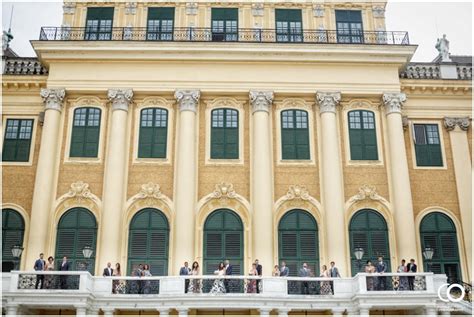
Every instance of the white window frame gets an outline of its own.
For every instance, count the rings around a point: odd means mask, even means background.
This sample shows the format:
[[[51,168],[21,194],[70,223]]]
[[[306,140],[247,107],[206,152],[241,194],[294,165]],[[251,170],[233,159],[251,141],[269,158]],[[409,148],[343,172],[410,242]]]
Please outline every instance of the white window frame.
[[[28,161],[24,162],[12,161],[5,162],[1,161],[1,166],[32,166],[33,162],[35,146],[37,129],[39,119],[38,115],[21,115],[9,114],[3,116],[2,123],[3,127],[2,132],[2,136],[0,145],[3,153],[3,148],[5,135],[7,126],[6,125],[8,119],[29,120],[33,120],[32,132],[30,144],[29,155]]]
[[[432,119],[409,119],[408,124],[409,133],[410,139],[410,149],[411,147],[413,169],[418,169],[439,170],[447,170],[447,162],[445,153],[444,134],[444,128],[440,120]],[[439,134],[440,142],[440,147],[443,164],[442,166],[418,166],[416,159],[415,143],[414,132],[414,124],[424,124],[437,125]]]

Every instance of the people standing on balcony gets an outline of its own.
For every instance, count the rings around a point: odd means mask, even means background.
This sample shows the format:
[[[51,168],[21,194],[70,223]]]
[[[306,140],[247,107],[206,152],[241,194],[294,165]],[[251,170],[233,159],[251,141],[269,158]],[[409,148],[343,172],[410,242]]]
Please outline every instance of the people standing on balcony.
[[[229,259],[225,260],[225,275],[228,276],[232,275],[233,273],[233,266],[231,265]],[[224,285],[227,293],[231,292],[230,291],[230,285],[232,281],[228,279],[225,279],[224,281]]]
[[[375,267],[370,260],[368,260],[365,267],[365,273],[367,273],[372,274],[376,272],[376,268]],[[367,276],[367,290],[372,291],[374,290],[374,277],[370,276]]]
[[[417,271],[417,266],[414,259],[410,259],[410,263],[407,264],[407,272],[410,273],[416,273]],[[408,279],[408,286],[409,290],[414,290],[414,286],[415,276],[409,276]]]
[[[256,279],[249,279],[247,282],[247,293],[256,293],[256,289],[257,281]],[[249,272],[249,275],[252,276],[258,276],[257,267],[255,263],[252,263],[252,267]]]
[[[201,293],[201,280],[199,279],[191,279],[189,285],[189,292],[196,293]],[[191,273],[190,275],[198,276],[200,274],[199,269],[199,265],[197,261],[194,261],[191,268]]]
[[[383,258],[384,257],[380,256],[378,257],[378,261],[376,265],[376,272],[380,274],[382,274],[386,272],[387,266],[385,262],[384,263]],[[378,276],[377,279],[377,290],[385,290],[386,286],[386,277]]]
[[[212,294],[225,294],[226,292],[222,277],[226,275],[226,269],[223,262],[220,262],[218,268],[214,273],[214,274],[219,276],[214,282],[210,292]]]
[[[113,282],[113,294],[122,293],[123,286],[121,281],[117,279],[114,279]],[[113,271],[112,275],[115,277],[120,277],[121,275],[121,267],[119,263],[116,263],[115,268]]]
[[[281,262],[280,272],[280,276],[283,277],[288,277],[289,275],[289,269],[286,265],[286,262],[284,261]]]
[[[111,267],[111,263],[109,262],[108,261],[106,269],[105,267],[103,273],[103,275],[104,277],[108,276],[112,276],[113,274],[113,269]]]
[[[301,277],[305,278],[310,277],[310,271],[308,268],[307,263],[303,263],[303,265],[299,272],[299,277]],[[301,286],[301,293],[305,295],[309,294],[309,285],[308,281],[302,281]]]
[[[36,260],[34,264],[34,270],[37,271],[44,271],[46,262],[45,264],[44,258],[43,260],[44,254],[40,252],[39,259]],[[41,284],[40,289],[43,289],[44,287],[44,275],[38,274],[37,273],[36,278],[35,289],[38,289],[39,284]]]
[[[261,264],[260,265],[258,259],[255,260],[256,268],[258,276],[262,276],[262,274],[263,268]],[[261,292],[260,291],[260,285],[261,281],[259,278],[257,281],[257,286],[256,284],[257,289],[257,293]]]
[[[70,265],[68,261],[66,255],[65,257],[64,255],[63,260],[60,266],[60,271],[69,271],[69,267]],[[61,289],[67,289],[67,285],[68,275],[61,275],[60,277],[60,281]]]
[[[341,277],[339,273],[338,269],[335,265],[335,263],[336,262],[332,261],[330,263],[331,266],[330,271],[330,277],[335,277],[339,278]]]
[[[190,275],[191,271],[191,270],[188,266],[188,261],[184,262],[184,266],[180,268],[179,276],[185,276]],[[189,292],[188,291],[190,281],[189,279],[185,279],[185,293]]]
[[[53,276],[51,275],[46,275],[44,280],[45,288],[48,289],[52,289],[53,287]],[[49,256],[48,259],[47,263],[46,261],[45,271],[54,271],[54,258],[51,256]]]
[[[138,280],[131,282],[130,287],[133,289],[128,293],[134,293],[141,294],[143,290],[143,285],[142,281]],[[143,276],[143,265],[141,264],[140,263],[132,273],[132,276],[139,277],[139,278]]]
[[[399,283],[398,290],[407,290],[409,289],[408,282],[408,277],[406,276],[400,276],[399,279]],[[403,259],[402,259],[400,264],[397,269],[397,273],[405,273],[407,272],[407,268],[405,264],[407,262]]]
[[[321,281],[320,290],[320,294],[323,295],[328,295],[332,294],[332,290],[331,283],[330,281]],[[330,278],[330,274],[328,269],[326,265],[323,265],[321,270],[320,277],[325,278]]]
[[[151,284],[151,280],[150,280],[146,279],[148,280],[143,281],[143,294],[151,294],[152,289]],[[150,271],[150,267],[149,264],[144,264],[143,273],[142,273],[144,277],[152,277],[152,275]]]
[[[272,273],[272,276],[279,277],[280,275],[280,270],[278,265],[276,265],[275,264],[274,269]]]

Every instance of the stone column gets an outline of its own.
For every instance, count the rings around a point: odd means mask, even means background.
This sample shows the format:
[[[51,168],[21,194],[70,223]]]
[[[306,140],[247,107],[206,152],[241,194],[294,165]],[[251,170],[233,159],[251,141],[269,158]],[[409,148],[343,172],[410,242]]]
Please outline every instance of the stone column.
[[[393,212],[395,223],[395,230],[397,242],[397,258],[395,263],[399,263],[402,258],[409,259],[418,254],[416,245],[414,217],[410,182],[402,119],[401,109],[406,98],[405,93],[385,93],[383,96],[383,103],[385,107],[387,126],[388,142],[390,162],[390,181],[392,197],[390,199],[394,208]]]
[[[270,111],[273,100],[273,92],[269,91],[250,91],[249,97],[252,109],[252,130],[251,173],[251,196],[253,211],[252,227],[253,229],[253,260],[258,259],[263,268],[263,276],[270,276],[274,265],[273,248],[273,232],[274,228],[273,219],[273,184],[271,143],[272,141],[270,127]]]
[[[78,306],[74,307],[76,308],[76,316],[80,316],[84,317],[86,316],[87,308],[84,306]]]
[[[370,307],[366,306],[360,306],[359,309],[359,316],[362,317],[368,317],[370,314]]]
[[[6,307],[6,316],[17,316],[18,312],[18,305],[14,304],[7,304]]]
[[[42,252],[46,254],[47,240],[48,240],[50,216],[53,213],[51,209],[55,191],[54,187],[58,160],[59,156],[61,114],[65,93],[65,89],[42,89],[40,94],[44,101],[45,107],[45,113],[38,159],[32,205],[31,218],[28,245],[25,249],[26,253],[25,269],[32,270],[34,262]]]
[[[345,309],[340,307],[336,308],[334,308],[330,311],[332,311],[332,315],[335,316],[343,316]]]
[[[128,238],[121,236],[121,221],[124,214],[123,209],[126,198],[126,187],[127,177],[126,173],[127,167],[127,157],[128,153],[127,146],[128,110],[132,101],[133,93],[132,89],[108,89],[108,97],[111,103],[112,114],[112,118],[110,122],[111,126],[109,130],[107,151],[105,159],[105,169],[103,187],[103,203],[101,232],[100,243],[101,248],[96,266],[100,268],[108,262],[116,263],[120,262],[120,247],[122,239]]]
[[[289,312],[290,312],[290,309],[288,308],[279,308],[278,311],[278,317],[287,317]]]
[[[270,316],[271,309],[269,308],[260,308],[259,310],[260,316]]]
[[[103,315],[106,316],[113,316],[114,314],[115,309],[111,307],[108,307],[100,309],[103,311]]]
[[[461,221],[464,244],[466,252],[467,264],[464,280],[471,281],[472,276],[471,268],[472,270],[472,216],[472,168],[469,148],[467,131],[470,125],[470,118],[451,118],[445,117],[444,124],[449,133],[451,144],[454,168],[458,198],[461,215]]]
[[[188,308],[177,308],[178,316],[188,316]]]
[[[437,315],[437,313],[436,306],[432,305],[426,305],[424,308],[424,315],[428,317],[436,317]]]
[[[176,185],[175,194],[175,205],[176,211],[174,231],[174,253],[173,270],[175,275],[179,274],[179,267],[186,261],[191,263],[194,259],[195,219],[195,211],[197,187],[197,152],[196,121],[197,111],[200,95],[200,90],[179,90],[174,93],[179,109],[179,128],[177,146],[175,174]]]
[[[167,308],[160,308],[156,310],[160,311],[159,312],[159,316],[162,317],[168,317],[169,315],[169,309]]]
[[[336,113],[336,109],[341,99],[341,92],[317,92],[316,97],[320,109],[321,123],[321,156],[322,186],[322,201],[326,218],[326,233],[332,237],[327,240],[326,251],[327,249],[327,263],[334,261],[339,269],[341,276],[346,276],[350,275],[350,267],[346,253],[346,243],[347,229],[344,224],[344,213],[343,174],[341,162],[340,143]]]

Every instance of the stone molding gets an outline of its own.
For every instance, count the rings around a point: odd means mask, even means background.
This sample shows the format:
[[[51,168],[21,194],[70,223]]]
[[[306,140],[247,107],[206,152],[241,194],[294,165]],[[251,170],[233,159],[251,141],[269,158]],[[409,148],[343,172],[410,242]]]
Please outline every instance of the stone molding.
[[[466,131],[467,131],[470,125],[470,119],[467,117],[444,117],[444,127],[445,127],[447,131],[451,131],[455,129],[457,125],[461,130]]]
[[[285,196],[286,201],[287,200],[293,200],[297,199],[304,200],[309,200],[310,196],[308,191],[305,186],[295,185],[291,185]]]
[[[215,199],[235,199],[236,197],[236,193],[233,187],[233,183],[220,182],[222,183],[216,184],[215,189],[211,194],[211,197]]]
[[[273,91],[250,91],[249,94],[250,101],[252,108],[252,113],[254,113],[260,111],[269,112],[272,104],[273,103],[274,95]]]
[[[336,106],[338,106],[341,100],[341,93],[339,92],[317,92],[316,95],[316,101],[320,108],[320,114],[322,114],[328,112],[336,113]]]
[[[384,198],[378,194],[378,193],[375,186],[372,186],[364,184],[364,185],[360,187],[358,193],[354,196],[350,198],[349,203],[354,203],[358,201],[367,200],[371,200],[380,201],[384,200]]]
[[[263,16],[264,14],[264,3],[262,2],[260,3],[253,3],[252,6],[252,15],[255,16]]]
[[[401,110],[403,106],[403,104],[406,100],[406,94],[404,93],[384,93],[382,97],[382,100],[385,107],[386,113],[386,115],[393,113],[397,113],[401,114]]]
[[[108,97],[109,99],[112,103],[112,110],[119,110],[128,111],[129,106],[132,101],[133,95],[133,90],[131,89],[109,89],[108,92]]]
[[[64,88],[52,89],[41,88],[40,95],[43,99],[45,106],[45,110],[52,109],[52,110],[56,110],[61,112],[66,92]]]
[[[385,16],[385,8],[382,6],[376,6],[372,8],[372,11],[374,18],[384,18]]]
[[[197,109],[200,97],[200,90],[176,90],[174,95],[178,103],[180,112],[181,111],[188,111],[197,112]]]
[[[125,14],[128,15],[135,15],[137,11],[137,3],[135,2],[127,2],[125,5]]]
[[[313,16],[316,17],[324,17],[324,6],[319,4],[318,4],[313,7]]]
[[[74,14],[75,12],[76,7],[76,3],[72,2],[65,2],[63,6],[63,10],[64,14]]]
[[[187,15],[196,15],[198,12],[198,3],[196,2],[190,2],[186,3],[185,11]]]

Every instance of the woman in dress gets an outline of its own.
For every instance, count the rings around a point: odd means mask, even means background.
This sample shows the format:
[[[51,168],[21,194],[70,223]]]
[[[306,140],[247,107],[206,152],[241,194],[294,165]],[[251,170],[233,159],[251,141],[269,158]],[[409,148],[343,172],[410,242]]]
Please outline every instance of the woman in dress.
[[[365,268],[365,273],[374,274],[376,271],[375,267],[370,260],[368,260],[366,265]],[[366,281],[367,283],[367,290],[372,291],[374,290],[374,277],[368,276]]]
[[[201,293],[201,280],[199,279],[191,279],[190,282],[188,290],[188,293]],[[191,272],[190,274],[196,276],[200,275],[199,274],[199,265],[197,261],[194,261],[192,265]]]
[[[320,294],[323,295],[328,295],[332,294],[331,283],[330,281],[321,281]],[[328,270],[326,265],[323,265],[321,270],[320,277],[325,278],[329,278],[330,276],[329,270]]]
[[[247,293],[256,293],[256,279],[249,279],[247,282]],[[249,272],[249,275],[252,276],[258,276],[257,265],[254,263],[253,262],[252,267]]]
[[[222,278],[217,278],[216,280],[215,278],[213,285],[211,289],[210,294],[225,294],[226,292],[224,284]],[[226,270],[223,262],[219,262],[218,270],[214,271],[214,274],[219,276],[220,277],[226,276]]]
[[[152,290],[151,289],[151,280],[146,280],[144,281],[143,294],[150,294]],[[152,275],[148,264],[145,264],[142,272],[142,276],[145,277],[151,277]]]
[[[272,276],[279,277],[280,275],[280,270],[278,265],[276,265],[275,264],[274,269],[272,273]]]
[[[50,289],[54,288],[53,281],[54,283],[54,279],[53,275],[45,275],[44,282],[45,287],[43,288]],[[50,257],[49,255],[48,260],[44,268],[45,271],[53,271],[54,269],[54,259],[51,255]]]
[[[123,288],[120,280],[118,279],[114,279],[113,282],[113,292],[114,294],[121,293],[123,292],[124,288]],[[116,263],[115,268],[115,269],[113,272],[112,276],[119,277],[121,276],[121,267],[119,263]]]
[[[405,290],[409,290],[408,281],[408,277],[406,276],[400,276],[399,279],[399,285],[398,290],[402,291]],[[406,261],[403,259],[402,259],[400,264],[397,269],[397,273],[405,273],[407,272],[407,268],[405,265]]]

